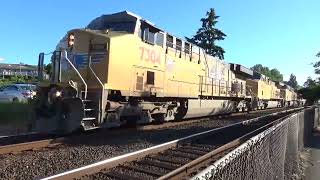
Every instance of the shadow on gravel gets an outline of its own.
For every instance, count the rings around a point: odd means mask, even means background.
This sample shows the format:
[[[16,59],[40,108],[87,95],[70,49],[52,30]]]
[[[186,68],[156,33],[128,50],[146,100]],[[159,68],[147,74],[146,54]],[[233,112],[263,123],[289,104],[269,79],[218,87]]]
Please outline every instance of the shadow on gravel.
[[[236,123],[244,120],[251,119],[263,115],[278,111],[280,111],[276,109],[271,109],[267,111],[253,112],[245,115],[235,114],[228,116],[223,115],[207,117],[203,118],[204,120],[196,122],[188,123],[184,123],[170,122],[160,125],[150,125],[135,127],[128,127],[109,129],[99,129],[89,132],[82,133],[78,133],[71,135],[63,141],[63,144],[71,147],[84,146],[90,146],[95,147],[107,145],[112,146],[130,145],[141,144],[146,144],[146,146],[150,146],[159,144],[174,140],[193,134]],[[188,121],[187,119],[182,121]],[[171,125],[167,127],[169,123]],[[152,128],[148,127],[152,126]]]
[[[214,126],[206,127],[201,126],[197,125],[190,128],[190,126],[184,130],[183,127],[177,127],[169,129],[147,130],[136,130],[133,128],[128,129],[128,128],[124,129],[114,130],[106,130],[102,129],[93,133],[88,133],[73,137],[68,138],[64,143],[70,146],[87,145],[91,146],[112,145],[125,145],[139,143],[143,142],[147,142],[151,144],[159,144],[173,140],[193,134],[199,132],[205,131],[214,128]],[[220,127],[218,124],[216,127]]]

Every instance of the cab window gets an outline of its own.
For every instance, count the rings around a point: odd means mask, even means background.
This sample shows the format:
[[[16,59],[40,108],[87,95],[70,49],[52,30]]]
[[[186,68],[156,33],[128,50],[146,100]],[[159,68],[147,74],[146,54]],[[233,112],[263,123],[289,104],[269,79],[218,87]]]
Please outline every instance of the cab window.
[[[115,21],[111,19],[103,19],[103,21],[92,21],[87,27],[88,29],[99,30],[106,30],[108,29],[112,31],[118,31],[130,33],[134,33],[134,30],[136,25],[136,21],[126,21],[124,18],[123,20],[119,19],[119,21]]]
[[[182,40],[178,39],[176,39],[176,49],[179,51],[181,51],[182,47]]]
[[[185,42],[184,48],[184,52],[187,54],[191,53],[190,52],[190,44],[187,42]]]
[[[164,34],[162,33],[157,33],[156,36],[156,44],[162,47],[163,47],[164,41]]]
[[[173,36],[172,36],[168,34],[167,33],[166,40],[166,46],[169,47],[173,48]]]
[[[164,39],[163,34],[160,29],[157,28],[143,21],[141,21],[141,37],[143,41],[153,45],[157,44],[155,45],[163,46],[163,43]]]

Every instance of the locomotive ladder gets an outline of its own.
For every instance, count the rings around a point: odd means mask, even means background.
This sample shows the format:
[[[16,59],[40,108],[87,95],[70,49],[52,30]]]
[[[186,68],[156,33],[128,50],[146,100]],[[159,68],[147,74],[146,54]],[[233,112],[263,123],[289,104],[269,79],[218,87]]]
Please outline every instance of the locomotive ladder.
[[[101,123],[103,115],[104,99],[104,85],[93,70],[91,66],[91,56],[89,56],[88,61],[89,59],[88,66],[88,67],[91,72],[97,80],[102,87],[101,92],[101,97],[99,98],[98,107],[98,113],[95,113],[96,109],[95,103],[93,100],[87,99],[88,91],[88,87],[86,82],[79,71],[77,69],[70,60],[67,56],[67,51],[64,51],[64,57],[72,68],[77,74],[78,76],[81,80],[84,86],[84,91],[80,91],[81,97],[83,104],[84,112],[84,116],[82,120],[83,125],[84,123],[85,129],[92,129],[96,128],[96,123],[94,122]]]
[[[91,66],[92,58],[92,57],[90,54],[88,61],[89,59],[88,66],[88,67],[91,72],[94,76],[95,78],[98,82],[101,87],[101,93],[100,95],[98,109],[99,107],[98,118],[98,123],[102,123],[102,121],[104,114],[105,100],[105,96],[104,85],[100,79],[94,71]]]

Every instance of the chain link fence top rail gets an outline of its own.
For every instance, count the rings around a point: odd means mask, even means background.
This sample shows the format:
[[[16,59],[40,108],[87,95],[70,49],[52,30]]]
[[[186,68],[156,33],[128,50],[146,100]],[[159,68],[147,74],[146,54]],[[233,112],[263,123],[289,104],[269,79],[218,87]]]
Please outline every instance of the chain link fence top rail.
[[[196,175],[192,179],[203,180],[201,179],[236,180],[260,180],[283,179],[292,179],[296,177],[299,170],[299,151],[303,149],[304,145],[311,136],[314,125],[319,122],[319,108],[309,108],[290,116],[284,120],[261,133],[253,137],[234,150],[229,153]]]

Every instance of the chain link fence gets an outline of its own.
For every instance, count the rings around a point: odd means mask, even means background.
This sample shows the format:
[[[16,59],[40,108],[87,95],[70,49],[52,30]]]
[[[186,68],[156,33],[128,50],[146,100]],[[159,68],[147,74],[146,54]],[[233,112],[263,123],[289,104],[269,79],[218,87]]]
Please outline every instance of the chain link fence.
[[[299,153],[310,138],[312,134],[312,130],[315,124],[319,122],[319,114],[320,112],[318,108],[310,108],[290,116],[278,124],[255,136],[208,167],[194,177],[192,179],[205,179],[238,180],[242,179],[249,180],[260,180],[283,179],[295,179],[298,177],[299,167]]]

